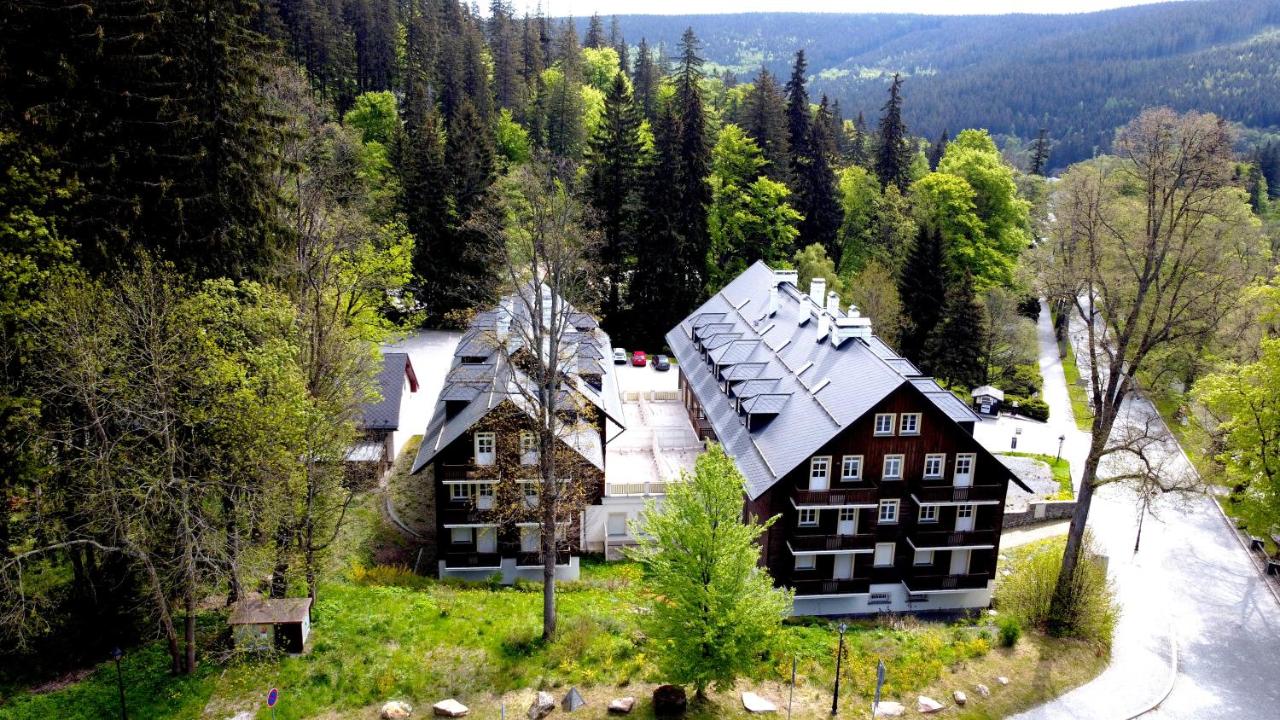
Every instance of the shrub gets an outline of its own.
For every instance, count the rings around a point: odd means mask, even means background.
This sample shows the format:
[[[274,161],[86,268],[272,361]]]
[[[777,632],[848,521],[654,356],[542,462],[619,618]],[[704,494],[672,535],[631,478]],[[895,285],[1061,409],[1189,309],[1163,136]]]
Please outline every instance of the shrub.
[[[1018,314],[1034,321],[1038,320],[1041,310],[1039,299],[1033,295],[1025,295],[1018,300],[1017,309]]]
[[[1002,389],[1008,394],[1024,397],[1033,397],[1040,393],[1043,381],[1037,365],[1033,364],[1021,364],[1005,369],[1001,374],[1000,380]]]
[[[1011,411],[1030,419],[1041,421],[1047,421],[1049,417],[1049,406],[1044,401],[1037,398],[1026,398],[1006,395],[1006,403],[1005,407]],[[1014,401],[1018,403],[1017,409],[1012,408]]]
[[[1020,625],[1016,618],[1010,616],[1006,616],[1001,619],[999,623],[1000,643],[1002,647],[1011,648],[1015,646],[1021,635],[1022,630]]]
[[[1052,600],[1061,564],[1064,540],[1042,541],[1009,551],[1010,575],[1000,577],[996,593],[996,604],[1002,612],[1016,620],[1023,627],[1048,628]],[[1094,550],[1092,536],[1086,535],[1084,546],[1084,557],[1077,567],[1076,596],[1063,626],[1067,628],[1066,635],[1110,646],[1117,614],[1114,591],[1107,577],[1105,566]]]

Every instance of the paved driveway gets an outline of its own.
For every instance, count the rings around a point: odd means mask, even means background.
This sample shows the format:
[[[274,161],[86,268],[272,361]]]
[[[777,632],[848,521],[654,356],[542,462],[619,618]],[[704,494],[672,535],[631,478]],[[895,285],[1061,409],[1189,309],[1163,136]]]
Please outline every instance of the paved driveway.
[[[1137,528],[1137,507],[1132,494],[1120,486],[1106,486],[1096,493],[1088,525],[1110,560],[1109,568],[1122,607],[1110,666],[1097,679],[1048,704],[1017,717],[1037,719],[1078,718],[1085,719],[1128,718],[1164,695],[1172,678],[1172,689],[1164,703],[1143,717],[1190,719],[1217,717],[1264,720],[1280,717],[1280,607],[1262,582],[1244,550],[1209,498],[1198,497],[1187,500],[1162,499],[1143,526],[1141,550],[1133,552]],[[1116,433],[1126,426],[1140,427],[1159,416],[1145,398],[1131,397],[1122,409]],[[1176,442],[1161,423],[1163,442],[1152,450],[1167,461],[1170,473],[1190,470]],[[1082,463],[1086,448],[1069,443],[1066,453],[1075,466]],[[1071,330],[1077,348],[1082,344],[1084,325],[1074,318]],[[1056,415],[1059,408],[1046,383],[1046,397]],[[1175,650],[1179,669],[1171,676],[1171,658]],[[1122,469],[1114,465],[1102,469],[1104,477]],[[1083,373],[1088,358],[1078,357]]]

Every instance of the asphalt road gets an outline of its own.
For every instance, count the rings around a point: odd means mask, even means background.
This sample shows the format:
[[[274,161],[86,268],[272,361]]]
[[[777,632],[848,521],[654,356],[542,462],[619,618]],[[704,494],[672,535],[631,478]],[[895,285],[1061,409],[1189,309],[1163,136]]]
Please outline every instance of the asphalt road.
[[[1112,663],[1097,679],[1043,706],[1018,716],[1029,719],[1128,719],[1167,693],[1167,699],[1142,717],[1192,719],[1223,717],[1239,720],[1273,720],[1280,717],[1280,606],[1265,586],[1245,552],[1208,497],[1161,499],[1143,525],[1140,551],[1133,553],[1139,518],[1133,494],[1120,485],[1101,487],[1093,502],[1089,526],[1108,562],[1122,609],[1115,636]],[[1164,423],[1157,423],[1163,440],[1151,450],[1165,462],[1165,472],[1192,472]],[[1142,397],[1127,400],[1115,433],[1159,419],[1154,407]],[[1081,466],[1086,447],[1070,441],[1064,454]],[[1076,319],[1071,328],[1073,338],[1082,338],[1084,324]],[[1102,469],[1103,477],[1113,476],[1124,467],[1116,463]],[[1045,392],[1053,414],[1060,411],[1053,394]],[[1171,660],[1176,653],[1177,671],[1173,674]],[[1084,373],[1087,358],[1077,358]]]

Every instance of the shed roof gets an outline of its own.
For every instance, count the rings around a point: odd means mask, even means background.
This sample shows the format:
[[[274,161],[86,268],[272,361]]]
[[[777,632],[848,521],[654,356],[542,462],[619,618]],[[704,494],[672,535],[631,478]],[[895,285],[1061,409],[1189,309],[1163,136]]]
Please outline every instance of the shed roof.
[[[380,398],[362,405],[359,428],[363,430],[398,430],[404,381],[408,380],[410,392],[416,392],[418,388],[418,381],[408,354],[401,352],[387,352],[382,354],[382,365],[375,379]]]
[[[311,598],[283,598],[279,599],[263,598],[250,598],[236,602],[228,623],[232,625],[289,623],[302,622],[310,616]]]

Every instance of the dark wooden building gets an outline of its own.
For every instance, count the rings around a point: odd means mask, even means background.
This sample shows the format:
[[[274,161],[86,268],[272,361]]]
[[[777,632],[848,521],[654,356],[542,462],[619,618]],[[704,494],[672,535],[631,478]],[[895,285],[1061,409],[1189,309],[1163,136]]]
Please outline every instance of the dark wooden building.
[[[853,308],[843,312],[836,297],[817,279],[806,296],[797,288],[795,271],[775,271],[757,262],[670,332],[666,338],[679,362],[681,397],[700,436],[721,442],[746,478],[746,513],[760,517],[781,516],[763,538],[762,560],[776,580],[796,589],[796,614],[843,614],[984,607],[990,603],[1007,483],[1018,479],[972,437],[977,417],[967,404],[926,377],[872,333],[871,323]]]

